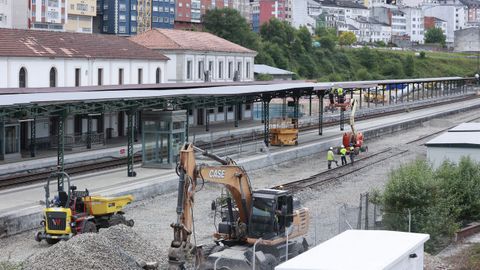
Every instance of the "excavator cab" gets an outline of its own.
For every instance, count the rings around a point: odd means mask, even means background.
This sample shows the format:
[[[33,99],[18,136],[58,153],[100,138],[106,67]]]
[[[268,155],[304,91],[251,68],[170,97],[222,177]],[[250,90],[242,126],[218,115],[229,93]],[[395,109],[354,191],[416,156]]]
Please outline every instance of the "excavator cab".
[[[252,195],[252,210],[250,215],[248,233],[248,238],[255,238],[272,239],[278,236],[284,236],[286,228],[290,226],[293,221],[293,200],[292,196],[289,192],[284,190],[262,189],[263,190],[254,191]]]

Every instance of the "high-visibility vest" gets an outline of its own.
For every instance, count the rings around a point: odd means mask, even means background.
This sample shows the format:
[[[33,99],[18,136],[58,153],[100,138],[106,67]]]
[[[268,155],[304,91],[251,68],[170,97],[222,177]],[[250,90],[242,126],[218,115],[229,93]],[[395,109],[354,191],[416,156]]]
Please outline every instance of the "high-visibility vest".
[[[345,156],[347,152],[346,148],[342,148],[340,151],[340,154],[343,156]]]
[[[329,150],[327,153],[327,161],[333,161],[334,159],[334,154],[332,150]]]
[[[343,88],[338,88],[337,91],[338,95],[341,96],[343,95]]]

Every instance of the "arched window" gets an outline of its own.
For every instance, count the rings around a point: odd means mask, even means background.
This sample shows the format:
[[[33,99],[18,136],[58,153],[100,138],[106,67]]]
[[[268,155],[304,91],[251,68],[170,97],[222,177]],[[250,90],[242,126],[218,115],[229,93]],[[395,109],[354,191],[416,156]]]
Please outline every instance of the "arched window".
[[[50,69],[49,78],[50,84],[49,82],[50,87],[56,87],[57,85],[57,71],[55,67],[53,67]]]
[[[161,83],[161,72],[160,68],[157,68],[156,71],[156,82],[157,84]]]
[[[23,67],[22,67],[19,72],[19,88],[26,88],[27,86],[27,72],[25,68]]]

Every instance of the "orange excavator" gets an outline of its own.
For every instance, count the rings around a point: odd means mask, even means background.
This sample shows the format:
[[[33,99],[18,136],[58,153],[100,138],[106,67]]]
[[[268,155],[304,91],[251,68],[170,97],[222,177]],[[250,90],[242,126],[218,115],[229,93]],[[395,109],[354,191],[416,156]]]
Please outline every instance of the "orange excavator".
[[[345,132],[343,135],[342,140],[342,144],[349,150],[349,146],[353,146],[355,149],[355,154],[358,154],[359,152],[363,152],[368,150],[368,147],[364,146],[364,137],[362,132],[357,132],[354,125],[355,118],[355,114],[357,107],[357,100],[353,98],[350,101],[351,112],[350,119],[350,123],[351,131],[349,132]]]
[[[246,171],[229,158],[224,159],[216,155],[203,150],[187,142],[181,149],[177,172],[179,176],[178,197],[176,212],[178,218],[171,226],[174,232],[174,237],[169,250],[169,270],[175,270],[186,269],[189,259],[195,255],[195,269],[252,269],[253,264],[263,270],[273,270],[276,265],[284,260],[295,256],[308,249],[308,244],[303,236],[308,232],[309,216],[308,209],[300,206],[289,191],[284,190],[264,189],[253,191]],[[212,245],[195,246],[191,241],[194,230],[193,214],[194,198],[197,188],[206,182],[210,182],[222,185],[228,190],[229,195],[224,202],[225,213],[221,213],[221,219],[213,236],[213,241]],[[219,165],[196,164],[195,151],[220,163]],[[213,203],[211,208],[216,208]]]

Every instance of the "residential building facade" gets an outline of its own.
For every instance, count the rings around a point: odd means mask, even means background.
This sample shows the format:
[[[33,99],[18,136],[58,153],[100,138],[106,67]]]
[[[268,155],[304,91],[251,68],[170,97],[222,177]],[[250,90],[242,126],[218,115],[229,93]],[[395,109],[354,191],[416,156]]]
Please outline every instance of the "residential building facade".
[[[31,2],[27,1],[4,0],[0,0],[0,28],[8,28],[27,29],[29,26],[29,22],[30,10]]]
[[[31,0],[30,5],[30,16],[28,19],[30,29],[44,30],[64,31],[64,26],[66,22],[67,18],[66,7],[66,0]]]
[[[424,19],[425,31],[429,30],[427,29],[437,28],[441,29],[444,34],[445,35],[447,31],[447,22],[441,19],[434,17],[425,16]]]
[[[96,0],[69,0],[67,3],[67,20],[65,26],[65,31],[71,32],[86,33],[93,33],[93,19],[96,15],[96,9],[97,5]]]
[[[436,5],[432,4],[423,6],[424,15],[430,17],[435,17],[445,21],[447,25],[446,38],[447,43],[454,43],[454,32],[465,28],[467,20],[467,7],[463,4],[459,3],[451,4],[438,4]]]
[[[97,0],[98,13],[99,27],[101,33],[128,36],[137,34],[138,18],[138,0]]]
[[[409,37],[410,35],[410,40],[415,43],[422,44],[424,43],[424,17],[423,12],[421,8],[406,7],[399,10],[405,14],[406,22],[406,32]]]
[[[322,9],[320,4],[312,0],[292,0],[292,8],[291,23],[293,27],[298,28],[302,26],[307,27],[312,34],[316,26],[316,17],[322,13]]]
[[[175,0],[152,0],[152,10],[151,15],[152,17],[151,28],[140,31],[137,33],[141,33],[149,30],[152,28],[167,28],[171,29],[174,27],[175,15],[175,10],[176,6]]]
[[[291,21],[292,3],[290,0],[257,0],[250,3],[252,29],[257,32],[258,32],[261,25],[267,22],[272,18],[275,18],[284,21]]]

